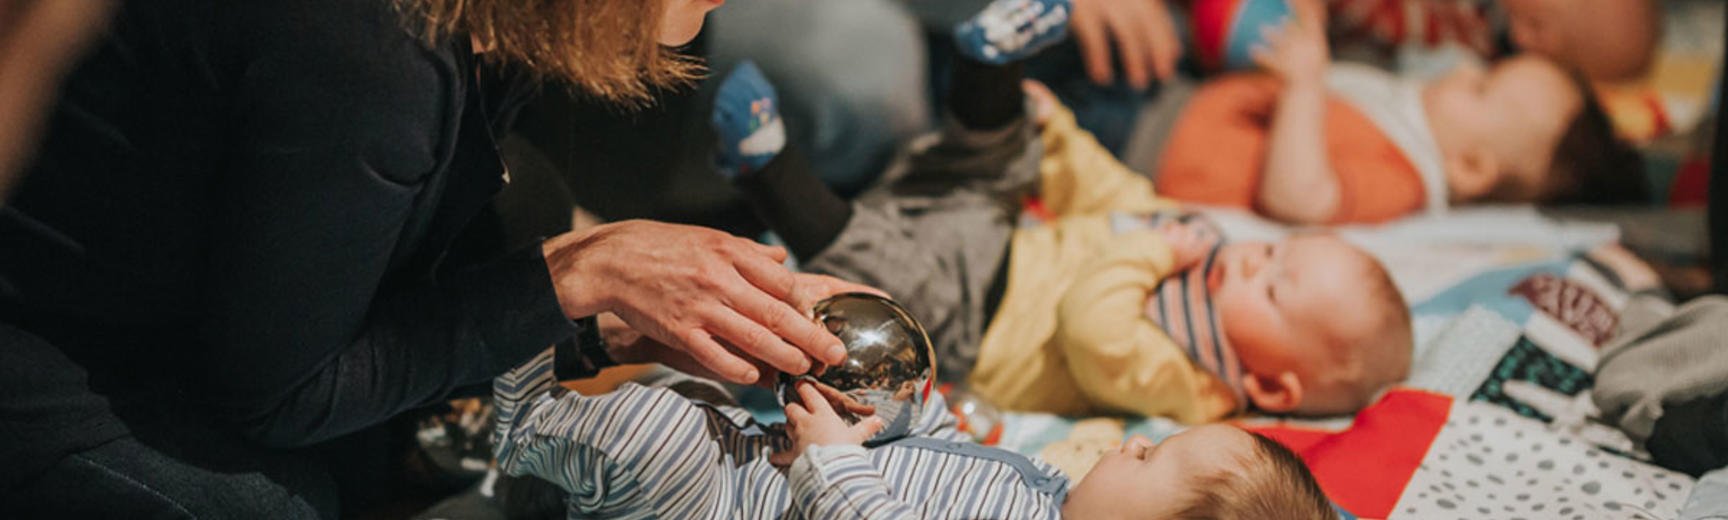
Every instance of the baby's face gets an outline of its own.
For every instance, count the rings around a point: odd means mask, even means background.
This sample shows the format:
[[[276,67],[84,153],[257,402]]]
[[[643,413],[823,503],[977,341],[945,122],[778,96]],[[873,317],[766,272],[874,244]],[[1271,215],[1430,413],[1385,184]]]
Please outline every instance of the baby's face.
[[[1254,440],[1244,431],[1228,425],[1211,424],[1193,428],[1168,438],[1163,443],[1154,443],[1145,437],[1137,435],[1131,438],[1116,451],[1105,454],[1079,484],[1071,490],[1062,511],[1065,518],[1109,519],[1137,519],[1170,518],[1180,512],[1176,509],[1189,501],[1182,495],[1193,493],[1193,486],[1201,477],[1237,471],[1245,461],[1253,459]]]
[[[1580,96],[1564,69],[1547,59],[1527,55],[1501,60],[1486,70],[1472,64],[1463,65],[1427,86],[1425,95],[1434,99],[1434,103],[1448,108],[1436,116],[1472,119],[1475,131],[1535,131],[1534,124],[1543,123],[1557,128],[1567,120],[1581,102]]]
[[[1373,260],[1357,248],[1331,235],[1301,235],[1278,242],[1238,242],[1223,246],[1207,279],[1213,292],[1225,333],[1248,374],[1273,375],[1286,371],[1300,373],[1315,360],[1332,358],[1328,350],[1333,338],[1373,325],[1360,318],[1370,316],[1368,264]]]
[[[1535,175],[1545,171],[1562,134],[1583,105],[1583,99],[1564,70],[1549,60],[1530,56],[1521,56],[1500,61],[1488,70],[1472,65],[1460,66],[1448,75],[1429,84],[1423,93],[1426,111],[1443,154],[1456,157],[1479,148],[1491,152],[1499,170]],[[1540,186],[1539,179],[1528,179],[1525,185]]]

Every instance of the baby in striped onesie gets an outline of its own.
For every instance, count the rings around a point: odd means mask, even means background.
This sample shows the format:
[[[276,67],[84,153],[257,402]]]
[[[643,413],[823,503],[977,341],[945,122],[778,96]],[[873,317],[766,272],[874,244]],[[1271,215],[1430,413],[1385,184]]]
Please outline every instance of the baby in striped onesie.
[[[1078,485],[1047,462],[976,444],[958,430],[939,393],[931,396],[927,409],[908,436],[868,448],[860,445],[880,427],[873,419],[847,426],[811,386],[799,388],[808,407],[788,406],[788,424],[760,425],[740,408],[692,400],[668,390],[629,384],[607,395],[584,396],[558,386],[552,349],[496,380],[496,456],[501,472],[544,478],[566,492],[568,518],[776,519],[1241,518],[1335,519],[1334,511],[1303,463],[1285,448],[1263,437],[1226,425],[1200,426],[1157,443],[1136,435],[1115,452],[1106,454]]]

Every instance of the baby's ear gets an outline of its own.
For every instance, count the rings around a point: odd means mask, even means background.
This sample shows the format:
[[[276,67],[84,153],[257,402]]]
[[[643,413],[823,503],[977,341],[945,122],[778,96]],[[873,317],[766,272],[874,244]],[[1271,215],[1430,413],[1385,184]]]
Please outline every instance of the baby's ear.
[[[1487,147],[1478,147],[1455,154],[1447,158],[1446,165],[1449,188],[1455,201],[1475,201],[1487,197],[1494,191],[1500,180],[1500,168],[1499,161]]]
[[[1274,376],[1247,374],[1243,386],[1244,392],[1257,408],[1268,412],[1279,413],[1293,412],[1302,402],[1303,390],[1299,376],[1287,370]]]

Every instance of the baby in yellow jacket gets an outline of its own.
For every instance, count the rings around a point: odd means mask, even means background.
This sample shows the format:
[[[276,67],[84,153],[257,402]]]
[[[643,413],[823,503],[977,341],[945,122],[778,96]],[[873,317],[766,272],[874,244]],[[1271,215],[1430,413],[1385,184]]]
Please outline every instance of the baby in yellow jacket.
[[[1171,203],[1155,196],[1150,182],[1119,164],[1055,102],[1042,103],[1052,114],[1044,118],[1036,189],[1046,219],[1025,218],[1010,239],[1005,288],[968,377],[973,387],[1008,408],[1064,414],[1123,413],[1167,417],[1192,424],[1217,420],[1249,409],[1311,416],[1353,413],[1408,372],[1412,343],[1409,313],[1397,288],[1377,259],[1329,234],[1302,234],[1277,242],[1224,242],[1206,220],[1176,213]],[[1034,86],[1034,99],[1048,99]]]
[[[1408,372],[1411,346],[1410,320],[1400,294],[1376,259],[1331,235],[1309,233],[1278,242],[1238,242],[1219,245],[1214,231],[1197,218],[1184,223],[1166,214],[1126,216],[1063,216],[1044,226],[1019,230],[1013,239],[1007,289],[995,320],[988,329],[970,380],[976,389],[1009,408],[1073,415],[1114,412],[1167,417],[1189,423],[1211,422],[1251,408],[1266,412],[1329,416],[1354,412]]]
[[[1010,409],[1068,414],[1121,413],[1169,417],[1189,424],[1213,421],[1247,410],[1308,415],[1353,413],[1408,372],[1412,340],[1409,313],[1386,271],[1373,257],[1328,234],[1307,234],[1277,242],[1223,242],[1201,219],[1180,215],[1174,203],[1155,196],[1150,181],[1122,166],[1038,85],[1027,84],[1033,104],[1021,93],[1019,63],[997,65],[959,60],[951,83],[956,90],[941,135],[914,144],[870,191],[848,204],[827,190],[791,146],[735,180],[770,227],[783,237],[805,269],[878,286],[902,301],[927,327],[937,348],[939,373],[946,380],[968,379],[974,389]]]

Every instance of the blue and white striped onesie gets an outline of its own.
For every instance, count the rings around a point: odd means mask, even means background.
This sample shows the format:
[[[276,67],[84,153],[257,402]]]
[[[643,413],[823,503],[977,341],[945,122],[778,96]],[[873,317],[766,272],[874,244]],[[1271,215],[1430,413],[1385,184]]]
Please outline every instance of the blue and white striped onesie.
[[[780,425],[758,425],[740,408],[696,402],[664,389],[628,384],[611,394],[582,396],[556,385],[551,349],[495,381],[498,417],[495,442],[500,470],[512,475],[531,475],[551,481],[569,493],[569,518],[768,519],[873,519],[877,518],[1056,519],[1069,486],[1068,478],[1046,462],[978,445],[956,430],[956,421],[939,395],[932,395],[928,410],[907,439],[870,449],[853,446],[810,448],[786,471],[767,462],[771,451],[788,443]]]

